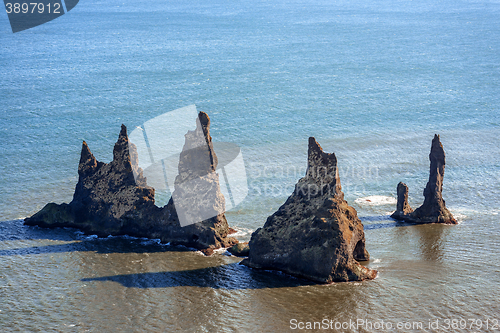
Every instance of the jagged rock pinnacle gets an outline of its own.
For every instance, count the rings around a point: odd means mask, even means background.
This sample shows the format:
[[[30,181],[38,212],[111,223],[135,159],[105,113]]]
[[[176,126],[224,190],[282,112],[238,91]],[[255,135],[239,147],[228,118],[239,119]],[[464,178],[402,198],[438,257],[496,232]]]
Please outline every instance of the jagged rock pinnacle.
[[[72,227],[80,229],[87,233],[101,236],[125,234],[138,237],[157,238],[172,244],[181,244],[202,250],[209,254],[216,248],[233,246],[238,240],[228,237],[229,229],[224,213],[224,199],[220,191],[219,183],[215,173],[216,157],[212,147],[209,132],[210,121],[208,115],[200,113],[196,135],[186,134],[186,146],[190,146],[193,142],[191,138],[203,143],[204,150],[187,150],[183,156],[189,161],[183,160],[179,167],[193,179],[194,175],[199,175],[193,165],[198,165],[197,159],[204,157],[209,161],[201,162],[211,174],[204,173],[204,182],[209,177],[210,190],[221,196],[213,205],[218,207],[222,204],[221,212],[199,220],[195,224],[182,227],[175,207],[172,200],[163,208],[155,206],[154,189],[146,184],[142,169],[138,167],[138,158],[136,146],[128,141],[127,128],[123,124],[113,150],[113,160],[109,163],[98,162],[84,140],[78,170],[79,178],[72,200],[69,204],[48,203],[42,210],[25,220],[25,224],[46,227]],[[181,190],[194,192],[195,189],[186,184]],[[198,197],[193,198],[194,202],[204,194],[197,191]],[[176,184],[176,191],[182,186]],[[202,152],[202,156],[192,152]],[[190,208],[194,208],[192,201]]]
[[[439,135],[435,134],[433,139],[429,156],[430,166],[429,180],[423,192],[424,198],[424,203],[414,211],[403,212],[403,214],[398,213],[399,207],[393,215],[394,218],[415,223],[434,223],[457,224],[456,220],[445,206],[445,202],[442,196],[443,183],[445,166],[445,154],[443,146],[440,141]],[[400,201],[399,192],[399,184],[398,187],[398,206]]]
[[[247,266],[260,269],[274,269],[322,283],[329,283],[339,281],[356,281],[375,278],[377,272],[360,265],[356,260],[369,260],[369,255],[365,248],[365,240],[363,226],[355,211],[343,198],[337,166],[337,160],[334,154],[325,153],[313,137],[309,138],[308,163],[306,175],[296,183],[295,191],[278,210],[268,218],[264,226],[253,233],[249,245],[249,257],[242,262]]]

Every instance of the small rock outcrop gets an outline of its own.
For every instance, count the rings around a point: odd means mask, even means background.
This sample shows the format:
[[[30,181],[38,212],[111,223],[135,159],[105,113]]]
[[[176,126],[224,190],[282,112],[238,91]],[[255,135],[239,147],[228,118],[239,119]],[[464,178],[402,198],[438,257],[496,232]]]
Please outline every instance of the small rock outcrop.
[[[402,182],[400,182],[397,187],[397,208],[395,212],[391,215],[392,218],[397,219],[402,219],[402,217],[409,214],[413,212],[413,210],[410,206],[408,202],[408,186]]]
[[[228,249],[228,252],[235,256],[242,257],[247,257],[249,254],[249,247],[248,242],[242,243],[241,242]]]
[[[377,272],[360,265],[358,261],[369,260],[369,255],[365,247],[364,229],[355,209],[346,202],[341,188],[336,157],[333,153],[325,153],[312,136],[309,140],[307,171],[305,177],[299,180],[293,193],[277,211],[267,219],[265,225],[254,232],[249,243],[249,256],[242,263],[252,268],[277,270],[321,283],[327,283],[345,281],[357,281],[376,278]]]
[[[230,231],[224,213],[224,197],[220,191],[218,175],[215,171],[217,161],[209,132],[210,120],[207,114],[199,112],[196,130],[188,132],[179,165],[179,175],[175,182],[175,189],[171,199],[166,206],[160,208],[155,205],[154,189],[149,186],[138,165],[138,158],[136,148],[128,139],[126,128],[123,124],[113,151],[113,161],[109,163],[98,162],[84,140],[78,170],[79,178],[72,201],[68,204],[49,203],[42,210],[25,220],[25,224],[46,227],[71,227],[80,229],[89,234],[96,234],[103,237],[110,235],[127,235],[150,238],[159,238],[162,242],[193,247],[201,250],[210,255],[216,248],[233,246],[238,241],[228,236]],[[186,202],[195,210],[201,201],[206,213],[203,219],[192,220],[190,225],[182,224],[177,213],[176,204],[185,208]],[[200,189],[209,191],[198,191],[184,196],[176,192],[185,192],[189,190],[182,178],[194,181],[198,180],[205,186]],[[205,142],[202,148],[198,148],[197,142]],[[179,209],[183,214],[187,214],[186,209]],[[174,198],[179,198],[174,205]]]
[[[442,192],[445,164],[445,153],[438,134],[436,134],[433,139],[429,156],[430,162],[430,171],[429,180],[423,192],[424,198],[424,203],[413,212],[407,203],[408,195],[408,187],[402,183],[398,184],[397,192],[398,196],[397,210],[390,216],[396,219],[414,223],[433,223],[456,224],[456,220],[446,207],[445,202],[442,196]],[[402,206],[400,208],[400,202]]]

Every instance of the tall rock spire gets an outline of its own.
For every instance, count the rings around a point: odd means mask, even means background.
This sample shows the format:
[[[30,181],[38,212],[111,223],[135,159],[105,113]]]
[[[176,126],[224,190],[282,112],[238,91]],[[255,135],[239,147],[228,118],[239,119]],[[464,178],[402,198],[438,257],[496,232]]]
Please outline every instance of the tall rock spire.
[[[398,184],[398,208],[392,217],[398,219],[416,223],[434,223],[457,224],[456,220],[446,207],[445,202],[442,196],[443,183],[445,166],[445,154],[443,146],[440,141],[439,135],[435,134],[433,139],[429,156],[430,164],[430,172],[428,182],[423,192],[424,198],[424,203],[414,211],[403,212],[402,214],[398,213],[400,200],[405,200],[400,196],[404,196],[404,192],[400,193]]]
[[[209,130],[210,121],[207,114],[200,112],[196,130],[186,133],[186,144],[178,166],[180,174],[176,181],[174,193],[178,199],[174,205],[172,198],[168,204],[162,208],[155,206],[154,189],[146,184],[142,169],[138,167],[138,158],[136,146],[129,142],[126,128],[123,124],[113,150],[113,160],[109,163],[98,162],[92,154],[86,142],[83,142],[78,170],[79,178],[72,200],[69,204],[48,203],[42,210],[25,220],[25,224],[46,227],[74,227],[89,233],[101,236],[114,235],[128,235],[140,237],[157,238],[166,243],[185,245],[199,249],[210,255],[216,248],[233,246],[238,241],[228,236],[229,228],[224,213],[224,198],[220,190],[218,177],[215,171],[217,160],[211,141]],[[200,206],[206,208],[205,215],[194,215],[199,219],[191,220],[193,224],[183,227],[181,216],[190,216],[199,211]]]
[[[249,244],[250,250],[248,259],[243,260],[243,264],[253,268],[278,270],[318,282],[325,283],[340,281],[356,281],[375,278],[377,272],[360,265],[356,260],[369,260],[369,255],[365,248],[365,239],[363,226],[354,208],[348,205],[341,190],[336,157],[333,153],[325,153],[315,139],[309,137],[308,164],[306,175],[296,183],[295,191],[278,210],[268,218],[264,226],[253,233]]]
[[[84,141],[83,140],[80,159],[78,170],[79,175],[81,176],[85,176],[87,174],[94,173],[98,167],[100,167],[103,163],[99,164],[94,156],[91,152],[86,142]]]
[[[175,180],[175,189],[172,195],[173,201],[181,226],[197,223],[218,215],[225,213],[225,199],[220,189],[219,176],[215,171],[217,166],[218,161],[213,148],[212,139],[210,135],[210,120],[207,114],[203,112],[199,112],[197,122],[197,128],[193,131],[189,131],[185,136],[185,144],[179,158],[178,174]]]
[[[395,212],[391,215],[392,218],[397,219],[402,219],[404,216],[413,212],[413,210],[410,206],[408,202],[408,194],[409,190],[407,185],[402,182],[400,182],[397,187],[397,208]]]

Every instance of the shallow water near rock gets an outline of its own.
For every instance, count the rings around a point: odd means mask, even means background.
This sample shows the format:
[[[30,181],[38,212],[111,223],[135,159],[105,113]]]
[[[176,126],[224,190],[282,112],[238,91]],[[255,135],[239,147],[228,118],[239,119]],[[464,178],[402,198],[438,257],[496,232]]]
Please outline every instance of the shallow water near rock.
[[[372,259],[366,266],[379,270],[379,275],[375,281],[326,285],[314,285],[307,281],[268,271],[256,271],[238,264],[241,259],[221,254],[205,257],[198,252],[159,244],[155,241],[125,237],[94,238],[69,229],[49,230],[21,225],[21,221],[2,222],[0,258],[2,270],[0,292],[4,301],[1,314],[2,324],[13,329],[32,330],[40,328],[68,331],[107,331],[119,328],[125,330],[213,330],[225,332],[253,330],[263,326],[265,330],[286,331],[290,329],[290,320],[307,321],[321,321],[326,318],[338,322],[360,319],[396,323],[407,321],[427,323],[433,319],[455,318],[496,318],[497,313],[494,286],[500,283],[498,267],[483,264],[490,260],[490,255],[500,250],[493,235],[483,227],[484,219],[452,227],[443,225],[403,225],[380,219],[376,221],[364,221]],[[482,247],[469,235],[473,233],[492,246]],[[360,326],[356,331],[374,331]]]
[[[500,252],[498,239],[500,124],[498,120],[500,81],[500,5],[494,1],[405,2],[385,0],[376,2],[255,2],[253,6],[232,2],[163,4],[82,1],[70,13],[39,27],[12,34],[6,18],[0,20],[0,157],[0,328],[4,331],[104,332],[109,331],[287,332],[292,330],[291,322],[318,322],[327,319],[340,324],[358,320],[391,323],[395,332],[446,332],[495,331],[495,320],[500,322],[500,266],[495,259]],[[128,237],[95,238],[70,229],[47,230],[23,225],[21,219],[34,213],[48,202],[70,202],[76,183],[81,140],[85,140],[98,160],[109,162],[121,123],[132,129],[163,113],[192,104],[211,116],[213,141],[238,144],[244,159],[249,192],[244,201],[226,214],[230,226],[237,228],[236,237],[245,242],[286,199],[305,172],[308,136],[315,136],[326,152],[336,152],[344,198],[356,209],[365,227],[366,245],[372,260],[363,264],[380,272],[374,281],[319,285],[273,272],[251,270],[238,264],[241,259],[218,253],[208,258],[197,252]],[[447,156],[443,192],[447,207],[459,222],[458,226],[399,224],[388,217],[395,208],[396,186],[401,180],[409,186],[410,205],[417,208],[423,201],[422,192],[428,179],[430,141],[438,133]],[[364,326],[330,331],[377,332],[377,328]],[[158,190],[156,197],[158,205],[167,204],[170,194]],[[446,329],[447,320],[456,320],[456,328]],[[397,329],[397,323],[409,323],[411,328]],[[440,331],[428,326],[438,320]],[[467,327],[461,327],[460,319],[467,320]]]

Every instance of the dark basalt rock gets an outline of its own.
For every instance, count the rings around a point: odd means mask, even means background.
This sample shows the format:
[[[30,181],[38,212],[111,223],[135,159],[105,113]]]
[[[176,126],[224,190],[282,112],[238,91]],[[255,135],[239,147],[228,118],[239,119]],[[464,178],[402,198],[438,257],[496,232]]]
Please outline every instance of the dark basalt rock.
[[[219,176],[215,171],[217,167],[218,161],[214,151],[211,137],[209,131],[210,120],[206,113],[200,113],[197,123],[197,128],[193,131],[189,131],[185,136],[185,144],[179,158],[178,173],[175,179],[175,190],[172,194],[172,198],[175,205],[181,226],[184,226],[204,220],[209,217],[224,214],[225,208],[225,199],[220,189],[219,182]]]
[[[203,250],[208,254],[217,248],[231,246],[237,243],[236,239],[228,237],[229,229],[224,213],[224,198],[220,191],[218,176],[215,172],[217,161],[213,148],[209,131],[210,121],[206,113],[200,112],[198,116],[197,129],[188,133],[179,165],[179,176],[194,179],[198,176],[211,189],[211,193],[199,193],[190,197],[191,204],[202,201],[205,208],[213,206],[211,217],[189,225],[182,227],[172,198],[164,208],[155,207],[154,189],[148,186],[139,166],[136,148],[128,139],[126,128],[123,124],[113,151],[113,161],[109,163],[98,162],[85,142],[83,142],[78,170],[79,178],[72,201],[68,204],[47,204],[42,210],[25,220],[25,224],[43,227],[71,227],[80,229],[89,234],[96,234],[103,237],[110,235],[127,235],[158,239],[165,243],[169,242],[173,245],[183,245]],[[206,142],[203,153],[191,147],[201,140]],[[174,196],[182,182],[176,180]],[[208,158],[208,162],[200,160],[200,154]]]
[[[413,212],[407,203],[408,189],[403,183],[407,190],[399,192],[401,183],[398,184],[398,203],[397,210],[391,216],[396,219],[414,223],[433,223],[456,224],[456,220],[445,206],[445,202],[442,196],[442,190],[445,165],[445,153],[438,134],[436,134],[432,140],[431,151],[429,155],[430,163],[430,171],[429,180],[423,192],[424,198],[424,203]],[[406,202],[407,211],[400,209],[400,202],[403,202],[403,209]]]
[[[400,219],[404,216],[413,212],[413,210],[410,206],[408,202],[408,194],[409,190],[407,185],[401,182],[400,182],[397,187],[397,208],[395,212],[390,216],[395,219]]]
[[[308,162],[306,176],[299,180],[295,187],[295,191],[277,211],[268,218],[263,228],[257,229],[252,235],[249,245],[249,257],[241,263],[253,268],[276,270],[322,283],[329,283],[337,281],[356,281],[375,278],[377,272],[361,265],[356,261],[370,259],[365,247],[364,229],[355,209],[348,205],[341,190],[336,155],[325,153],[315,139],[309,137]]]

